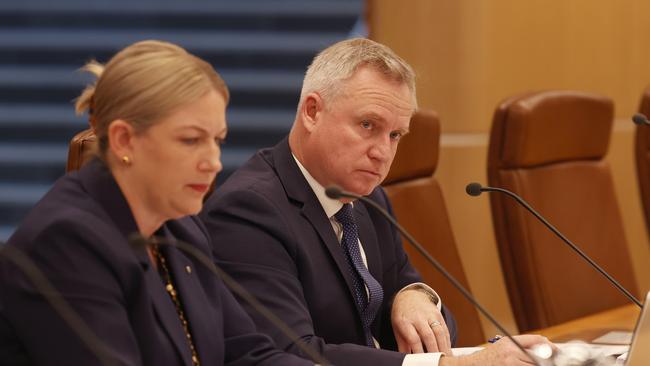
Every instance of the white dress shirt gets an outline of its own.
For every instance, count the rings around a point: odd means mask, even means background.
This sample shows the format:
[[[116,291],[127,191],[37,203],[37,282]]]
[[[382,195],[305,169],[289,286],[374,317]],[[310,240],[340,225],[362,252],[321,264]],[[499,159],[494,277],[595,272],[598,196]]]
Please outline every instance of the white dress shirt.
[[[330,221],[330,222],[340,244],[343,233],[342,226],[334,216],[342,207],[343,203],[338,200],[329,198],[325,193],[325,189],[307,170],[298,160],[295,156],[292,155],[303,175],[312,189]],[[407,354],[401,366],[437,366],[442,353],[423,353],[419,354]],[[440,311],[442,300],[436,292],[430,287],[423,283],[412,283],[401,289],[398,293],[415,286],[419,286],[427,290],[438,299],[437,306]],[[365,266],[368,267],[365,252],[362,244],[359,239],[359,249]],[[376,347],[381,348],[377,340],[373,338]],[[366,286],[366,293],[368,291]]]

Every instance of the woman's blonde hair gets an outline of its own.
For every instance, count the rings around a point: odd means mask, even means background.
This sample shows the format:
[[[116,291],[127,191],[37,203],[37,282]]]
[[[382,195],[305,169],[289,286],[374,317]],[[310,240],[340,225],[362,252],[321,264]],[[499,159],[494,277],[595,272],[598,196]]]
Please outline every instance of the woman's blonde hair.
[[[229,92],[223,80],[209,63],[189,53],[181,47],[167,42],[149,40],[135,43],[118,52],[105,66],[95,61],[90,62],[81,69],[95,75],[97,79],[95,83],[88,85],[76,101],[76,111],[78,115],[88,110],[90,123],[98,139],[98,155],[104,157],[108,145],[108,128],[111,122],[120,119],[127,121],[135,128],[136,132],[141,132],[179,107],[196,100],[212,90],[219,92],[228,103]]]

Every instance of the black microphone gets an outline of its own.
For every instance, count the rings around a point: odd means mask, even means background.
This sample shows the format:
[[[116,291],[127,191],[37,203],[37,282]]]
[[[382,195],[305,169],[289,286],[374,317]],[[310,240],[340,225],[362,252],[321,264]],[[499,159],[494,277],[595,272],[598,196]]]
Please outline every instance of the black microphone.
[[[168,245],[177,248],[193,257],[215,275],[222,280],[229,290],[241,297],[261,315],[271,323],[296,345],[303,353],[310,357],[312,361],[319,365],[331,365],[325,358],[306,345],[304,341],[280,318],[262,304],[248,291],[236,281],[206,255],[200,250],[193,245],[178,239],[171,241],[164,237],[154,236],[148,239],[144,237],[138,232],[133,232],[128,238],[130,245],[135,248],[146,248],[149,244],[158,245]]]
[[[640,125],[650,125],[650,121],[648,119],[644,114],[640,113],[637,113],[633,115],[632,120],[635,124]]]
[[[631,301],[641,308],[643,307],[640,301],[635,297],[609,274],[579,248],[567,238],[537,212],[525,201],[520,197],[514,193],[506,189],[491,187],[484,187],[477,183],[471,183],[466,186],[466,192],[472,196],[477,196],[484,192],[496,192],[505,194],[512,198],[525,208],[565,243],[602,275]]]
[[[371,206],[383,215],[407,240],[433,267],[437,270],[474,306],[501,332],[515,344],[524,354],[528,355],[535,365],[540,366],[538,360],[532,355],[517,341],[512,336],[475,298],[470,293],[454,276],[450,273],[408,232],[382,207],[372,200],[366,197],[345,191],[336,186],[330,186],[325,189],[326,195],[332,199],[348,198],[357,199]]]
[[[109,352],[105,345],[91,329],[76,311],[69,304],[33,261],[25,254],[20,250],[11,245],[6,245],[0,241],[0,257],[4,257],[13,263],[32,283],[40,295],[42,295],[54,310],[63,320],[67,325],[79,338],[102,365],[107,366],[117,365],[116,361]]]

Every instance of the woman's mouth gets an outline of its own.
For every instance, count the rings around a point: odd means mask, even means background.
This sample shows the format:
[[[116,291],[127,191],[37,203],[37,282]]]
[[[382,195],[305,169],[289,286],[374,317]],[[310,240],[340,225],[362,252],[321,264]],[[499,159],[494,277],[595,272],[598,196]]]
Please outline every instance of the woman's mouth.
[[[197,192],[202,193],[206,193],[209,188],[209,185],[207,184],[188,184],[189,187]]]

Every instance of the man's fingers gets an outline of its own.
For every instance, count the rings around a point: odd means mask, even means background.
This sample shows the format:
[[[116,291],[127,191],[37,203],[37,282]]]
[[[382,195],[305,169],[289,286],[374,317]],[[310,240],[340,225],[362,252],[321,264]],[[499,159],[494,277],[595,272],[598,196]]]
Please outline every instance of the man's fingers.
[[[431,328],[435,336],[438,347],[438,351],[446,354],[451,356],[451,347],[449,337],[449,332],[444,321],[439,324],[434,324]]]
[[[437,346],[437,351],[442,352],[448,355],[451,355],[451,347],[450,336],[449,331],[443,318],[436,320],[432,321],[429,325],[435,337]],[[433,350],[429,352],[434,352]]]
[[[423,346],[418,336],[418,339],[409,344],[411,345],[411,353],[424,353],[425,351]]]
[[[406,345],[405,349],[408,348],[409,353],[423,353],[424,349],[423,345],[417,330],[413,324],[408,323],[403,326],[400,332]]]
[[[398,334],[397,336],[396,334],[396,339],[398,347],[398,351],[404,353],[411,353],[410,347],[408,343],[403,337]]]
[[[426,352],[441,352],[439,342],[433,328],[442,328],[442,326],[439,322],[435,322],[431,324],[429,324],[424,320],[415,324],[414,325],[416,330],[418,334],[418,342],[420,346],[424,345]]]
[[[426,319],[419,319],[411,323],[405,321],[395,322],[394,327],[399,352],[412,353],[435,352],[441,352],[451,356],[451,347],[449,331],[443,319],[439,320],[434,320],[429,323]]]

